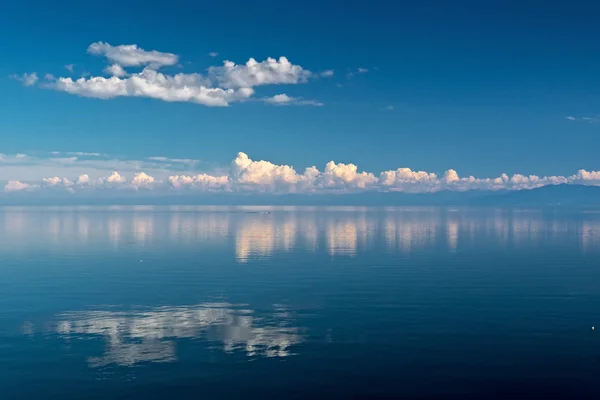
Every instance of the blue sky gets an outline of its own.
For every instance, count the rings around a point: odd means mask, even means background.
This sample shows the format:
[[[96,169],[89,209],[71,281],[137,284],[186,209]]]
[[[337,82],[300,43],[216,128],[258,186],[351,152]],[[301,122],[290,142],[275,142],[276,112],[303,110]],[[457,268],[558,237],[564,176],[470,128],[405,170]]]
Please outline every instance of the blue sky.
[[[596,20],[600,6],[591,2],[495,1],[425,1],[401,2],[379,1],[308,1],[296,4],[273,1],[192,2],[110,1],[94,4],[75,1],[22,1],[4,5],[0,20],[2,58],[0,65],[0,126],[3,153],[12,161],[17,153],[28,155],[29,163],[15,162],[4,174],[0,166],[0,180],[34,180],[34,164],[46,169],[52,152],[83,152],[103,154],[103,161],[133,161],[156,157],[199,160],[185,167],[186,173],[226,174],[232,160],[242,151],[253,160],[267,160],[276,166],[290,165],[300,174],[313,165],[322,170],[328,161],[353,165],[374,174],[403,167],[442,175],[451,168],[462,177],[495,178],[505,174],[569,177],[581,169],[592,172],[598,169],[597,149],[600,144],[600,125],[593,120],[599,113],[600,30]],[[251,99],[230,101],[228,107],[211,107],[191,101],[175,102],[127,95],[106,99],[83,97],[57,89],[55,80],[44,80],[44,74],[68,78],[111,77],[102,70],[116,60],[88,50],[89,46],[100,41],[114,47],[134,44],[144,50],[176,55],[176,65],[123,66],[132,75],[148,67],[166,75],[199,73],[207,76],[209,66],[222,67],[224,59],[243,66],[252,57],[258,62],[283,56],[311,76],[294,84],[283,83],[254,85]],[[92,167],[78,165],[79,159],[59,162],[71,181],[82,172],[93,176]],[[296,100],[285,106],[269,104],[267,99],[282,93]],[[22,74],[35,72],[40,79],[32,85],[24,85]],[[116,169],[121,164],[106,164],[101,168]],[[212,83],[213,87],[229,85],[223,80]],[[321,76],[331,69],[334,76]],[[151,170],[160,175],[161,168]]]

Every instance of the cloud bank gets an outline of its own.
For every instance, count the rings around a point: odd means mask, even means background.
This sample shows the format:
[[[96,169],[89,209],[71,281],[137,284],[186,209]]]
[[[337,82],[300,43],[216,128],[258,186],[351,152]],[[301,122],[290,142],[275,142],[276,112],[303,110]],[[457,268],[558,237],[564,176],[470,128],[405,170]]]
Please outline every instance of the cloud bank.
[[[62,171],[81,172],[72,176],[48,176],[32,180],[7,179],[4,188],[5,193],[59,190],[74,192],[111,189],[139,191],[143,190],[161,192],[169,191],[180,192],[188,191],[222,193],[312,193],[316,194],[349,193],[366,191],[421,193],[430,193],[444,190],[457,191],[480,190],[511,190],[532,189],[548,185],[569,184],[600,185],[600,171],[580,170],[569,176],[543,176],[516,174],[509,176],[505,174],[491,178],[482,178],[471,176],[460,176],[457,171],[450,169],[439,175],[433,172],[416,171],[406,167],[375,173],[360,170],[356,164],[330,161],[321,170],[314,166],[298,171],[291,165],[278,165],[268,161],[251,159],[247,154],[239,152],[225,173],[194,172],[198,160],[174,159],[163,157],[150,157],[145,161],[121,161],[107,159],[96,165],[104,169],[94,170],[95,177],[85,172],[94,161],[73,157],[42,160],[25,155],[1,156],[0,163],[11,165],[26,165],[32,162],[41,162],[62,166]],[[127,173],[106,170],[111,166],[121,165],[128,169]],[[94,159],[97,153],[76,153],[72,154],[91,154]],[[105,175],[98,175],[99,171],[106,171]],[[139,165],[146,167],[144,171],[140,170]],[[38,171],[49,170],[46,166]]]
[[[243,102],[252,99],[255,94],[255,88],[267,85],[293,85],[306,83],[313,77],[333,77],[333,70],[327,70],[320,74],[315,74],[299,65],[294,64],[285,57],[269,58],[260,62],[251,57],[245,64],[237,64],[226,59],[221,66],[209,66],[204,73],[185,73],[169,74],[158,70],[179,65],[179,55],[154,50],[148,51],[134,44],[114,46],[100,41],[90,45],[87,50],[89,54],[105,58],[108,63],[103,70],[104,75],[82,77],[76,80],[71,77],[55,77],[51,74],[46,74],[46,81],[40,86],[79,96],[106,100],[121,97],[145,97],[170,102],[189,102],[212,107],[224,107],[236,102]],[[282,94],[263,101],[263,103],[281,105],[323,105],[318,101],[292,97]],[[37,73],[11,76],[27,86],[34,86],[38,81]],[[211,57],[216,57],[219,53],[210,53]],[[72,65],[68,65],[69,72],[73,71]],[[135,68],[139,70],[129,71]]]

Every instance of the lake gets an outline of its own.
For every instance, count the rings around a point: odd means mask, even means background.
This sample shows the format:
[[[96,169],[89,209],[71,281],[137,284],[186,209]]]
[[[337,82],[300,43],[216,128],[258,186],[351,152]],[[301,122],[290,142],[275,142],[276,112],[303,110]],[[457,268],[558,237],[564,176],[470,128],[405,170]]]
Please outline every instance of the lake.
[[[315,207],[5,207],[0,209],[0,381],[3,399],[189,398],[193,399],[380,398],[597,398],[600,387],[600,213],[593,210]]]

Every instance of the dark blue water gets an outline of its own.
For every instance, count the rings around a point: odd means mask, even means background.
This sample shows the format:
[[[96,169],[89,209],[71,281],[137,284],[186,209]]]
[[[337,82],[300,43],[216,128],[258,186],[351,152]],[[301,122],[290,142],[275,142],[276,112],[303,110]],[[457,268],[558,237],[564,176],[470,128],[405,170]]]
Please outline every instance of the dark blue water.
[[[111,208],[0,208],[0,399],[155,398],[224,399],[345,398],[538,398],[597,398],[600,391],[600,213],[588,211],[415,208],[321,208],[115,207]]]

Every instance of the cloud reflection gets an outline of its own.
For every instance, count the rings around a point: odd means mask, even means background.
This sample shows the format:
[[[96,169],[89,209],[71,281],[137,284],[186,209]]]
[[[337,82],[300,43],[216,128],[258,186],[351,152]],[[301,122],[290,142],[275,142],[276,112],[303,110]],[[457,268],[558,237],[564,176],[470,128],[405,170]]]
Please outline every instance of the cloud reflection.
[[[256,316],[254,310],[225,303],[204,303],[193,306],[169,307],[159,307],[144,311],[127,312],[109,311],[69,312],[58,316],[59,321],[55,326],[55,332],[64,340],[100,337],[105,339],[106,343],[104,354],[98,357],[88,357],[89,367],[101,367],[109,365],[132,366],[142,363],[151,363],[172,362],[177,360],[176,341],[182,339],[201,339],[205,341],[221,343],[222,350],[227,353],[242,351],[249,357],[285,357],[291,355],[291,347],[304,341],[299,328],[293,326],[292,315],[281,306],[277,306],[274,312],[266,316]]]
[[[600,241],[597,234],[600,215],[589,213],[575,217],[559,213],[547,214],[537,211],[489,209],[479,210],[427,208],[339,208],[331,207],[326,209],[294,207],[279,208],[223,207],[131,207],[97,208],[89,207],[81,210],[76,208],[34,210],[23,208],[6,208],[0,212],[0,252],[30,251],[36,246],[43,246],[44,250],[76,253],[84,251],[87,246],[106,247],[113,252],[126,246],[137,251],[186,251],[217,248],[230,250],[222,254],[232,254],[237,262],[244,263],[298,251],[309,252],[324,252],[333,257],[356,256],[368,250],[378,249],[392,253],[411,253],[430,250],[454,252],[462,248],[487,246],[525,248],[534,243],[548,243],[560,239],[565,246],[565,240],[574,239],[573,243],[587,250],[600,248]],[[270,215],[262,212],[266,210],[271,210]]]

